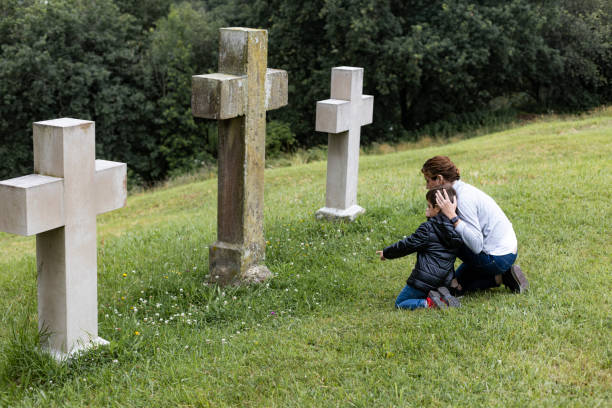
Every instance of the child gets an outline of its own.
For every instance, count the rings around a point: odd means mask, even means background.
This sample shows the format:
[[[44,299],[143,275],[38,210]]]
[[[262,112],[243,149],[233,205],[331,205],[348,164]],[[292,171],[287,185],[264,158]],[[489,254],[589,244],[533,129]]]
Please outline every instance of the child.
[[[399,258],[417,251],[417,261],[404,289],[400,292],[395,304],[397,308],[410,309],[433,307],[444,308],[450,306],[456,307],[460,305],[458,300],[450,294],[447,288],[454,277],[454,263],[460,248],[463,244],[461,237],[455,230],[450,220],[440,212],[440,208],[436,205],[436,191],[446,191],[449,197],[456,197],[456,192],[450,185],[445,186],[439,186],[427,192],[426,197],[428,204],[426,215],[428,220],[420,225],[412,235],[405,238],[377,253],[381,260]]]

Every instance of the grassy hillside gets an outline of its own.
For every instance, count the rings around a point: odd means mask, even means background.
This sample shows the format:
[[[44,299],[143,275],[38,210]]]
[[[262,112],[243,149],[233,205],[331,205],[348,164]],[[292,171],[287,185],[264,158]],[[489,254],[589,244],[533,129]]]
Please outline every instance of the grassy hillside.
[[[99,311],[101,336],[112,344],[60,366],[36,350],[36,272],[33,239],[0,234],[0,406],[264,406],[287,407],[360,406],[610,406],[612,402],[612,255],[611,233],[612,205],[608,190],[612,182],[612,108],[581,117],[547,118],[519,128],[449,144],[390,154],[361,157],[358,202],[368,211],[353,224],[317,222],[312,214],[325,203],[325,162],[266,171],[265,235],[268,242],[267,265],[277,276],[265,285],[246,288],[219,288],[206,285],[208,245],[216,239],[216,179],[130,196],[127,208],[98,217]],[[520,244],[518,261],[531,281],[532,290],[520,296],[501,288],[463,298],[460,310],[399,312],[392,305],[414,263],[414,255],[382,264],[374,252],[412,232],[424,220],[425,190],[420,168],[425,159],[438,154],[449,155],[461,170],[462,179],[493,195],[513,223]]]

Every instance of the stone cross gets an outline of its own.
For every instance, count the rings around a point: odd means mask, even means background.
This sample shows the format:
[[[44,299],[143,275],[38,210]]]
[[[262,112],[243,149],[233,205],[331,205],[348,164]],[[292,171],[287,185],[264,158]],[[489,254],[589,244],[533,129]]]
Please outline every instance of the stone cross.
[[[97,258],[96,215],[125,206],[127,197],[126,178],[127,164],[95,159],[95,122],[68,118],[33,123],[34,174],[0,182],[0,230],[11,233],[28,236],[36,234],[36,249],[38,280],[38,327],[49,334],[42,346],[58,359],[62,359],[93,346],[109,343],[98,336],[97,283]]]
[[[245,28],[220,28],[219,73],[193,76],[192,85],[192,110],[194,117],[218,119],[219,144],[218,157],[218,238],[209,248],[209,267],[210,281],[224,285],[260,281],[270,276],[270,272],[262,263],[265,256],[265,242],[263,232],[264,177],[265,157],[266,111],[287,105],[288,78],[285,70],[267,69],[267,31]]]
[[[326,197],[326,205],[315,213],[317,218],[338,219],[345,219],[351,221],[366,210],[357,205],[357,193],[360,140],[360,127],[372,123],[373,113],[373,96],[362,94],[363,82],[363,68],[353,67],[336,67],[332,69],[331,82],[331,99],[316,102],[316,120],[315,131],[329,132],[328,141],[328,151]]]

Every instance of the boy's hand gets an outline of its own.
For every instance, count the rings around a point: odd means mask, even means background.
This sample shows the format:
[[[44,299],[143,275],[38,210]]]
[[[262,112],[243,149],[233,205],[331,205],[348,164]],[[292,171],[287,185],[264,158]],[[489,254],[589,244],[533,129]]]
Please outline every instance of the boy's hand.
[[[454,218],[456,215],[457,202],[455,197],[453,201],[450,200],[448,195],[446,191],[443,191],[444,195],[438,190],[436,193],[436,202],[438,206],[444,215],[450,219]]]
[[[380,256],[380,260],[382,261],[386,260],[386,259],[383,254],[383,253],[382,249],[381,251],[376,251],[376,254]]]

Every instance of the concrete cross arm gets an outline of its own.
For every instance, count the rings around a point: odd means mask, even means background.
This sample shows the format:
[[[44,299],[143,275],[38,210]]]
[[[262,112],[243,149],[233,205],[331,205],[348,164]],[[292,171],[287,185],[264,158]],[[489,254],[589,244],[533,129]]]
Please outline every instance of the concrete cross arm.
[[[51,230],[65,225],[64,202],[64,179],[36,174],[33,174],[11,179],[0,182],[0,231],[26,236],[30,236]],[[96,160],[95,185],[97,215],[106,212],[125,206],[127,195],[126,179],[127,175],[127,167],[125,163],[121,163],[102,160]]]
[[[117,162],[102,160],[95,160],[95,179],[96,201],[96,213],[100,214],[124,207],[127,201],[127,167],[126,163]]]
[[[196,75],[192,77],[192,114],[197,117],[222,120],[234,118],[245,114],[247,97],[247,76],[241,76],[218,73],[203,75]],[[288,104],[288,76],[286,71],[268,68],[266,73],[265,86],[266,95],[265,106],[266,110],[273,110]]]
[[[332,134],[348,131],[350,126],[351,120],[357,120],[360,126],[366,125],[372,123],[373,111],[373,96],[369,95],[361,95],[361,103],[357,110],[357,118],[353,118],[353,109],[351,105],[356,102],[348,100],[330,99],[317,102],[316,109],[316,115],[315,130],[321,132],[334,133]]]
[[[0,182],[0,231],[27,236],[33,235],[63,226],[64,222],[64,205],[63,201],[64,193],[63,179],[59,178],[35,174],[10,179]]]
[[[284,70],[267,68],[265,84],[265,91],[266,95],[265,106],[266,111],[278,109],[288,104],[288,76],[287,71]]]

